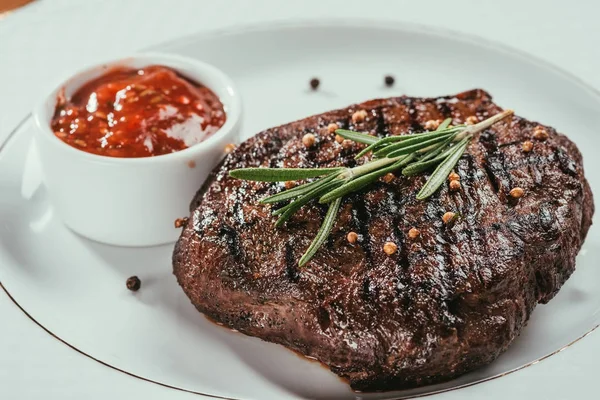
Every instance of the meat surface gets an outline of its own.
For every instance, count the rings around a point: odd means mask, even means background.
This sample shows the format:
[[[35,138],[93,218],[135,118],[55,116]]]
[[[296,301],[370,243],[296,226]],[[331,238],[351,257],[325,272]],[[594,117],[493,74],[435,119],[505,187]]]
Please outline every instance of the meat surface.
[[[313,167],[357,165],[354,156],[364,145],[337,142],[327,131],[328,123],[382,137],[423,131],[426,121],[452,117],[455,125],[474,115],[480,120],[502,111],[484,90],[472,90],[453,96],[434,98],[401,97],[375,100],[314,116],[264,131],[241,144],[212,173],[191,204],[191,214],[173,253],[174,275],[195,307],[207,316],[241,332],[285,346],[320,361],[349,382],[354,389],[367,391],[409,388],[447,380],[494,361],[520,333],[537,303],[548,303],[575,269],[575,258],[589,229],[594,208],[592,194],[584,176],[580,152],[568,138],[545,126],[548,140],[534,140],[534,129],[542,125],[513,115],[476,136],[456,167],[463,188],[451,193],[447,184],[424,202],[414,198],[429,174],[408,178],[398,175],[389,183],[382,181],[345,198],[329,240],[305,267],[296,265],[318,230],[327,208],[313,203],[301,209],[284,227],[274,228],[273,206],[259,204],[257,200],[284,190],[283,184],[248,182],[228,177],[229,170],[246,167]],[[316,135],[316,145],[307,150],[300,140],[307,132]],[[354,125],[351,116],[356,110],[367,110],[367,119]],[[456,212],[460,217],[448,226],[441,221],[446,211]],[[523,188],[524,196],[516,201],[508,194],[513,187]],[[399,247],[390,257],[382,249],[389,240]],[[358,242],[351,244],[345,239],[349,231],[358,233]],[[529,140],[534,143],[532,151],[523,152],[522,143]],[[414,226],[421,234],[410,240],[407,232]]]

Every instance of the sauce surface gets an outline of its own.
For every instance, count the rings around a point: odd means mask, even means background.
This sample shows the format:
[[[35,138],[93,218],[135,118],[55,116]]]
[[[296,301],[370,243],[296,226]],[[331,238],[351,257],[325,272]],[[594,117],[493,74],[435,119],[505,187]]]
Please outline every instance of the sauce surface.
[[[120,67],[111,69],[103,75],[86,83],[68,99],[60,93],[51,126],[56,136],[66,143],[80,150],[104,156],[133,158],[163,155],[182,150],[201,142],[214,133],[225,123],[226,117],[223,105],[215,94],[205,86],[188,80],[167,67],[159,66],[151,66],[140,69],[135,69]]]

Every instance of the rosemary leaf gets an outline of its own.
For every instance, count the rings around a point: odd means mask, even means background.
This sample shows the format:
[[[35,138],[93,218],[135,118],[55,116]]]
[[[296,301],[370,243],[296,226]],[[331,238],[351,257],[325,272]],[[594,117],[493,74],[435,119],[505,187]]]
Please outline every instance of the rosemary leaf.
[[[435,170],[418,193],[416,197],[419,200],[423,200],[429,197],[445,182],[448,176],[464,152],[472,137],[466,137],[454,147],[452,152],[448,156]]]
[[[387,167],[373,171],[367,174],[356,178],[329,192],[328,192],[319,199],[320,203],[325,204],[351,193],[355,192],[372,183],[382,176],[399,168],[402,166],[407,164],[415,158],[415,154],[411,154],[397,161],[393,164]]]
[[[441,138],[445,138],[451,136],[456,135],[456,131],[452,130],[451,131],[435,132],[428,132],[417,134],[401,136],[409,138],[406,140],[400,141],[400,143],[391,144],[375,152],[373,156],[383,157],[397,150],[407,147],[426,142],[431,144],[439,142]],[[428,145],[421,147],[421,148],[425,148],[429,146]]]
[[[422,149],[427,148],[438,143],[443,142],[447,139],[448,136],[441,136],[432,139],[416,143],[408,146],[404,146],[385,153],[388,158],[393,158],[401,155],[408,154],[415,152]],[[388,146],[391,148],[397,146],[397,145]],[[453,133],[452,136],[456,135],[456,133]],[[398,144],[403,144],[402,142]]]
[[[462,143],[462,141],[449,148],[448,143],[441,143],[442,146],[431,151],[414,163],[409,165],[402,170],[402,174],[406,176],[413,176],[429,169],[443,161],[453,152],[455,151],[456,147]]]
[[[452,118],[446,118],[438,127],[436,130],[439,131],[446,129],[451,124],[452,120]]]
[[[339,129],[334,132],[346,139],[361,143],[370,145],[377,142],[380,138],[366,134],[343,129]]]
[[[419,173],[427,170],[438,164],[448,157],[449,154],[455,149],[456,145],[451,147],[447,146],[456,138],[454,136],[450,136],[446,141],[434,146],[434,148],[429,151],[416,162],[402,170],[402,174],[405,176],[413,176]]]
[[[452,135],[455,135],[460,129],[453,128],[448,130],[428,132],[423,134],[408,135],[400,136],[407,138],[399,143],[394,144],[387,147],[384,149],[388,152],[381,152],[383,156],[384,155],[396,150],[406,147],[425,142],[430,142],[434,139],[445,138]],[[378,151],[376,155],[380,155]]]
[[[451,133],[459,131],[464,130],[465,125],[458,125],[448,128],[444,123],[450,119],[445,119],[435,131],[426,131],[409,134],[405,135],[395,136],[401,138],[401,140],[405,140],[417,138],[422,138],[428,135],[438,134]]]
[[[281,192],[271,196],[265,198],[260,200],[260,203],[265,204],[277,203],[291,199],[307,193],[315,188],[324,184],[330,181],[337,176],[338,172],[333,172],[326,176],[327,177],[320,178],[312,182],[307,183]]]
[[[439,144],[434,146],[434,148],[433,148],[424,154],[419,160],[419,162],[423,162],[434,158],[444,151],[444,152],[448,150],[449,149],[448,145],[449,145],[454,141],[456,137],[455,136],[451,136],[447,138],[447,140]]]
[[[296,199],[286,206],[271,213],[275,216],[280,215],[275,224],[276,227],[279,227],[298,211],[302,207],[314,199],[318,199],[322,195],[330,190],[332,190],[344,183],[344,180],[335,180],[315,189],[312,191]]]
[[[413,176],[418,174],[429,169],[438,164],[447,158],[447,156],[439,156],[432,159],[425,161],[421,161],[411,164],[402,170],[402,174],[405,176]]]
[[[299,266],[301,267],[308,263],[327,239],[334,225],[341,202],[342,198],[339,198],[330,204],[326,215],[322,224],[316,236],[311,243],[309,247],[299,261]]]
[[[356,160],[372,151],[375,152],[376,150],[386,146],[391,143],[409,140],[410,139],[417,138],[420,140],[424,140],[422,136],[423,134],[427,134],[432,132],[425,131],[425,132],[409,135],[389,136],[381,139],[371,144],[364,149],[355,156]],[[448,127],[452,120],[451,118],[448,118],[440,124],[435,132],[439,134],[441,130],[444,131],[449,129]],[[454,132],[458,128],[454,127],[450,129]]]
[[[229,175],[234,178],[253,181],[270,182],[280,182],[298,180],[312,178],[322,176],[334,172],[340,171],[344,168],[244,168],[230,171]]]
[[[374,151],[379,148],[390,143],[396,142],[402,140],[402,136],[389,136],[384,138],[383,138],[372,144],[368,146],[360,152],[355,156],[356,160],[372,151]]]

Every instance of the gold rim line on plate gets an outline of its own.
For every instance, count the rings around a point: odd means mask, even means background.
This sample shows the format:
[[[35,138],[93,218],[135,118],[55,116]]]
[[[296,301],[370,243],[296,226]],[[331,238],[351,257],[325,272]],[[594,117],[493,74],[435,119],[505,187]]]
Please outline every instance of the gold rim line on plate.
[[[166,46],[190,42],[199,38],[207,38],[241,34],[248,32],[270,31],[278,29],[285,29],[319,27],[353,27],[425,34],[437,36],[454,37],[456,41],[491,48],[495,50],[525,59],[534,64],[551,70],[573,81],[583,89],[592,93],[600,102],[600,92],[573,74],[542,59],[506,45],[474,35],[437,27],[433,27],[421,24],[401,22],[389,20],[359,19],[337,19],[283,21],[276,21],[267,25],[252,24],[245,26],[231,26],[203,33],[189,35],[155,45],[142,51],[156,51]],[[200,392],[172,385],[141,376],[112,365],[93,356],[76,347],[52,332],[33,317],[21,306],[0,281],[0,286],[12,302],[33,322],[57,340],[81,354],[103,365],[132,377],[164,387],[179,391],[221,400],[242,400],[228,397]],[[597,324],[580,336],[555,351],[523,365],[489,377],[456,386],[434,390],[430,392],[391,398],[385,400],[399,400],[420,398],[457,390],[494,380],[508,375],[534,365],[563,351],[594,332],[600,325]],[[0,153],[5,149],[10,141],[16,137],[18,132],[32,117],[31,112],[23,118],[0,145]],[[360,392],[354,393],[360,399]]]

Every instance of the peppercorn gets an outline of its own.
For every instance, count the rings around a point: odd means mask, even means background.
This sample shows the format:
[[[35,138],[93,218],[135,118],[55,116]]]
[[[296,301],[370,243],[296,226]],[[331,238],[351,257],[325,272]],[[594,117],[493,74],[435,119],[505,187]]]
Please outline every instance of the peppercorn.
[[[415,239],[420,236],[420,231],[416,228],[412,227],[408,232],[408,237],[411,239]]]
[[[437,129],[440,123],[440,121],[436,120],[428,120],[427,122],[426,120],[425,126],[424,124],[425,129],[429,131]]]
[[[236,146],[234,144],[230,143],[226,145],[224,149],[225,153],[228,154],[232,152],[235,148]]]
[[[305,147],[309,148],[313,146],[315,142],[315,137],[313,134],[309,133],[303,136],[302,141]]]
[[[454,221],[456,217],[456,214],[453,212],[447,212],[443,215],[442,219],[445,224],[448,224]]]
[[[448,179],[451,181],[458,181],[460,180],[460,176],[455,172],[453,171],[449,174]]]
[[[549,136],[547,130],[540,126],[538,126],[534,129],[533,134],[533,138],[540,141],[545,141]]]
[[[358,110],[352,114],[352,122],[356,124],[364,121],[368,115],[367,111],[363,110]]]
[[[353,140],[345,139],[342,142],[342,147],[347,150],[352,148],[354,144]]]
[[[294,188],[296,185],[294,181],[286,181],[284,184],[285,189],[289,190],[290,189]]]
[[[459,180],[451,180],[449,184],[449,189],[454,192],[459,190],[461,189],[461,185]]]
[[[336,133],[334,132],[339,129],[339,126],[335,123],[330,123],[327,127],[327,132],[330,134]]]
[[[175,220],[174,224],[175,228],[180,228],[184,226],[188,221],[189,218],[187,217],[182,217],[184,218],[179,218]]]
[[[134,291],[138,291],[141,287],[141,283],[140,279],[136,276],[131,276],[133,277],[128,278],[126,282],[126,286],[129,290]]]
[[[473,125],[478,123],[479,121],[477,117],[475,116],[470,116],[465,120],[465,124],[468,125]]]
[[[390,87],[394,85],[395,81],[394,77],[390,75],[388,75],[384,77],[384,82],[387,87]]]
[[[391,242],[386,242],[383,247],[384,252],[388,255],[392,255],[392,254],[396,253],[397,249],[397,245],[395,243]]]
[[[511,189],[509,193],[509,194],[512,198],[517,199],[521,198],[524,194],[524,190],[523,189],[519,187],[514,187],[516,188]]]
[[[347,241],[352,244],[356,243],[358,239],[358,234],[354,232],[349,232],[347,235]]]
[[[317,90],[320,84],[320,80],[317,78],[312,78],[310,81],[310,86],[312,90]]]
[[[383,176],[382,179],[385,183],[389,183],[393,181],[395,177],[395,175],[394,174],[390,172]]]

